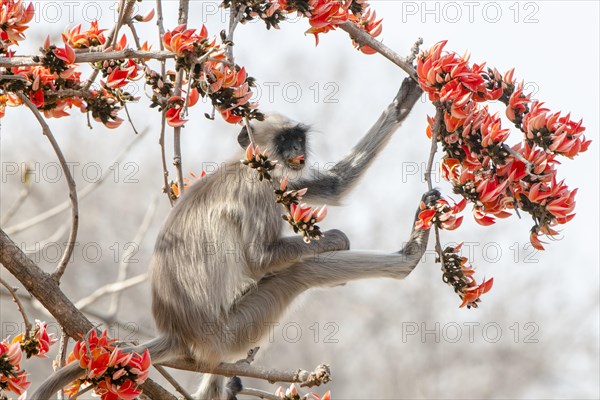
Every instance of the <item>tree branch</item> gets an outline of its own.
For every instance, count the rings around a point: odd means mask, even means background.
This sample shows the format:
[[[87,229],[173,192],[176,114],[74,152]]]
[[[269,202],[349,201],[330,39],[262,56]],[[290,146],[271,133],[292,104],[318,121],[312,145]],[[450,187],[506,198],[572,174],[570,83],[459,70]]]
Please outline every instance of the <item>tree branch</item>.
[[[184,399],[189,400],[194,400],[190,394],[181,386],[165,368],[159,365],[154,366],[157,370],[175,389],[178,392],[182,395]]]
[[[70,201],[66,201],[52,208],[25,221],[6,228],[6,232],[9,236],[15,234],[32,227],[53,217],[65,210],[69,208]],[[98,188],[106,179],[109,176],[113,173],[113,169],[108,167],[98,180],[84,187],[79,193],[79,199],[81,200]],[[138,143],[139,139],[143,137],[146,131],[142,131],[139,135],[137,135],[127,144],[123,150],[109,165],[112,166],[120,162],[133,146],[133,145]]]
[[[174,127],[174,152],[173,163],[176,169],[177,180],[177,184],[179,191],[179,196],[183,195],[185,188],[184,188],[182,167],[181,144],[181,127]],[[180,0],[179,5],[179,13],[178,24],[187,24],[189,5],[189,0]],[[174,89],[174,96],[181,96],[182,91],[181,90],[183,79],[184,70],[180,69],[177,73]]]
[[[143,273],[128,279],[116,282],[111,283],[101,287],[96,290],[88,296],[78,301],[74,306],[82,310],[84,309],[96,301],[100,300],[105,294],[117,293],[146,281],[148,276],[148,273]],[[110,312],[108,316],[110,317]]]
[[[239,376],[251,377],[265,380],[271,383],[279,382],[298,383],[304,387],[312,387],[327,383],[331,380],[330,369],[328,365],[322,364],[316,367],[314,371],[310,372],[305,370],[299,369],[295,371],[282,371],[255,366],[245,363],[222,363],[215,367],[211,368],[192,359],[186,358],[162,364],[169,367],[183,370],[207,373],[226,376],[226,377]]]
[[[78,230],[78,221],[79,217],[76,185],[63,154],[48,125],[35,105],[22,93],[18,91],[17,95],[32,112],[42,127],[43,133],[48,139],[58,159],[67,182],[71,207],[71,228],[67,244],[62,256],[52,276],[58,285],[59,284],[74,249]]]
[[[17,304],[17,308],[21,315],[25,324],[25,337],[28,337],[32,326],[26,314],[23,306],[17,294],[17,288],[12,287],[10,284],[0,277],[0,284],[4,286],[9,292],[13,300]]]
[[[44,272],[24,254],[16,244],[0,228],[0,262],[13,276],[19,280],[26,290],[38,300],[52,315],[63,328],[67,335],[76,340],[80,339],[82,335],[94,328],[90,321],[78,310],[62,291],[51,275]],[[162,399],[175,400],[177,399],[159,385],[149,379],[141,386],[145,393],[152,399]]]
[[[355,25],[353,22],[345,22],[339,25],[340,28],[345,31],[358,43],[370,47],[391,61],[405,71],[413,80],[418,81],[416,71],[411,63],[407,62],[407,60],[379,41],[374,38],[369,34]]]

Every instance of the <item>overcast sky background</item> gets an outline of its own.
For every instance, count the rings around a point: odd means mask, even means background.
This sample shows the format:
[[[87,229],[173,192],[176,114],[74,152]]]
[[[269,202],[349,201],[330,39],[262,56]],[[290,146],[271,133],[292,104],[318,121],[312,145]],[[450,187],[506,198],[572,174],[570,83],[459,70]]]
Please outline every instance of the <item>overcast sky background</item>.
[[[578,186],[576,218],[562,228],[560,240],[550,243],[543,253],[527,247],[531,220],[512,217],[487,228],[476,225],[467,210],[462,228],[455,232],[443,232],[443,242],[464,241],[480,278],[493,276],[496,284],[477,310],[459,309],[460,300],[443,281],[431,253],[405,282],[386,280],[358,282],[339,288],[309,292],[275,330],[274,342],[262,350],[257,364],[288,369],[310,369],[322,362],[331,363],[334,379],[330,386],[336,399],[365,398],[599,398],[599,312],[598,205],[599,5],[593,1],[484,2],[423,2],[373,1],[378,16],[384,18],[383,43],[404,56],[417,38],[423,36],[426,48],[445,38],[448,50],[471,51],[473,62],[484,62],[503,71],[515,66],[516,74],[553,111],[571,112],[574,119],[583,118],[592,147],[574,160],[564,159],[559,172],[572,189]],[[312,37],[302,34],[309,26],[305,19],[282,24],[280,31],[267,31],[261,22],[238,27],[235,37],[235,60],[258,80],[260,108],[279,111],[313,126],[311,161],[320,165],[340,159],[358,140],[394,96],[405,74],[382,56],[366,56],[356,51],[343,31],[324,34],[317,48]],[[162,184],[158,140],[160,113],[149,109],[139,86],[140,103],[129,107],[137,129],[148,131],[99,190],[81,202],[79,243],[65,288],[74,301],[116,278],[115,252],[120,255],[134,236],[150,203],[158,193],[159,206],[151,226],[130,267],[129,276],[146,271],[154,238],[170,207],[160,192]],[[338,228],[347,233],[354,249],[398,250],[410,230],[411,219],[426,184],[421,178],[430,145],[425,135],[426,115],[434,113],[432,105],[422,100],[342,207],[332,209],[322,225],[327,229]],[[54,180],[55,157],[32,117],[24,107],[8,110],[0,125],[2,172],[0,211],[5,212],[19,194],[19,176],[7,173],[23,162],[33,162],[38,178],[26,203],[5,229],[67,199],[64,180]],[[83,116],[75,109],[72,117],[48,121],[68,160],[76,163],[75,176],[80,190],[95,180],[97,169],[104,171],[134,135],[126,122],[117,130],[108,130],[96,123],[90,132]],[[236,157],[238,127],[203,118],[208,105],[196,105],[182,135],[184,172],[196,172]],[[102,27],[111,28],[115,15],[113,2],[35,2],[39,12],[17,54],[33,54],[47,33],[57,43],[64,28],[99,16]],[[153,334],[147,283],[125,292],[118,318],[142,330],[131,336],[145,340],[143,333]],[[227,15],[215,2],[190,1],[190,28],[206,23],[211,35],[226,27]],[[69,221],[68,212],[40,226],[13,236],[16,241],[30,248],[41,243]],[[2,296],[2,337],[12,333],[19,320],[12,303]],[[166,29],[176,26],[177,1],[163,1]],[[49,364],[27,361],[24,366],[34,372],[34,385],[49,371]],[[136,24],[141,35],[158,48],[155,24]],[[54,265],[51,249],[36,255],[38,264],[49,271]],[[179,378],[191,391],[198,379],[186,373]],[[101,257],[92,261],[82,248],[102,249]],[[167,131],[168,155],[172,155],[172,132]],[[142,15],[155,4],[146,1],[140,5]],[[49,319],[38,310],[30,308],[32,317]],[[437,185],[449,194],[449,185],[438,178]],[[100,302],[94,310],[103,313],[109,304]],[[293,334],[300,328],[302,335],[297,341]],[[521,139],[515,131],[511,144]]]

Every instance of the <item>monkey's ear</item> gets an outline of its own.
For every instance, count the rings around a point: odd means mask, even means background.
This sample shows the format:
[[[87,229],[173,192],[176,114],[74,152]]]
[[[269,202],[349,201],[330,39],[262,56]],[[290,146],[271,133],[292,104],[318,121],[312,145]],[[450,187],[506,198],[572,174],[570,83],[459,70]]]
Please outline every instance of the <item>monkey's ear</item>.
[[[246,149],[250,143],[248,132],[246,127],[243,127],[240,132],[238,136],[238,142],[243,149]]]

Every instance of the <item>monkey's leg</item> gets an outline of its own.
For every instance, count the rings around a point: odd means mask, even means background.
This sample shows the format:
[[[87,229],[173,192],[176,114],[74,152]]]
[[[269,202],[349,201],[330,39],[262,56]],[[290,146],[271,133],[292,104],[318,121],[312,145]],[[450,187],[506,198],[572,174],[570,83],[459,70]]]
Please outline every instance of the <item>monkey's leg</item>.
[[[324,232],[323,237],[319,240],[314,240],[306,244],[300,236],[279,238],[276,242],[267,244],[260,246],[249,246],[247,255],[246,256],[248,263],[254,272],[254,278],[259,279],[265,275],[278,272],[308,257],[313,257],[321,253],[348,250],[350,245],[348,238],[342,231],[335,229]]]
[[[256,287],[237,300],[227,317],[226,326],[227,336],[226,340],[228,350],[232,352],[242,352],[257,345],[279,319],[288,306],[299,294],[313,287],[337,286],[354,280],[383,277],[403,279],[416,267],[426,249],[429,234],[428,230],[413,230],[408,241],[398,253],[385,254],[363,251],[351,251],[325,252],[298,262],[286,269],[260,280]],[[439,198],[439,192],[431,191],[422,198],[429,203]]]

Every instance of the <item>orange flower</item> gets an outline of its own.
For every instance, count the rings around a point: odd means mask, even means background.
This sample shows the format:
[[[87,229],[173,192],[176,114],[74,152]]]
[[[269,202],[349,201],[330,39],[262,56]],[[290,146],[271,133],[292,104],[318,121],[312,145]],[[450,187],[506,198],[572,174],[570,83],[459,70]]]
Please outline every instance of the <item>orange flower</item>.
[[[103,33],[107,29],[99,29],[97,20],[91,22],[91,27],[87,30],[81,33],[81,23],[70,30],[67,30],[62,34],[63,42],[74,48],[83,49],[106,44],[106,39]]]
[[[22,0],[15,1],[13,0],[3,0],[0,4],[0,53],[6,52],[8,47],[9,46],[23,40],[25,37],[23,33],[28,27],[26,24],[32,20],[35,12],[33,2],[26,6]]]

